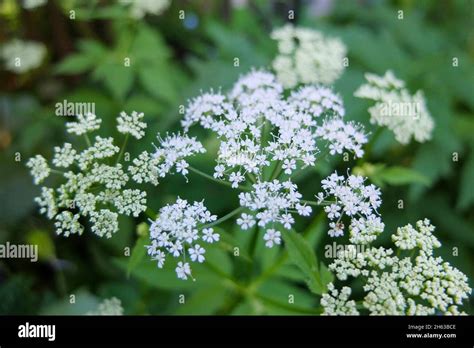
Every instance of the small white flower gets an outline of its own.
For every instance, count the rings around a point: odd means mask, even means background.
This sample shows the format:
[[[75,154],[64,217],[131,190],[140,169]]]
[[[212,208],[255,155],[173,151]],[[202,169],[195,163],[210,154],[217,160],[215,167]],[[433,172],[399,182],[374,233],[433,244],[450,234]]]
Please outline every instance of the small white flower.
[[[176,171],[177,173],[181,173],[182,175],[186,175],[190,172],[186,169],[190,166],[189,165],[186,161],[182,160],[176,164]]]
[[[236,188],[238,187],[240,182],[244,181],[244,177],[242,176],[240,172],[234,172],[230,174],[229,179],[229,180],[232,184],[232,188]]]
[[[251,227],[255,225],[255,221],[254,217],[248,214],[244,213],[242,213],[240,218],[238,218],[236,222],[240,226],[242,230],[246,230],[251,228]]]
[[[219,241],[220,237],[220,235],[214,232],[213,228],[204,228],[202,232],[203,233],[203,237],[202,238],[205,242],[209,243],[213,243]]]
[[[268,229],[264,235],[264,237],[263,237],[266,242],[265,243],[266,247],[271,248],[276,244],[276,245],[280,245],[281,243],[281,234],[280,232],[273,229]]]
[[[176,268],[177,277],[180,279],[187,280],[188,276],[191,276],[191,269],[189,263],[178,262],[178,264]]]
[[[332,237],[339,237],[343,235],[344,233],[344,224],[340,222],[330,222],[329,225],[330,229],[328,231],[328,235]]]
[[[218,165],[216,166],[215,166],[214,178],[222,178],[224,174],[225,168],[223,165]]]
[[[284,170],[285,174],[291,174],[296,167],[296,161],[293,159],[287,160],[289,159],[285,159],[283,164],[282,167]]]
[[[152,260],[156,261],[157,263],[157,267],[159,268],[163,268],[165,260],[165,254],[161,250],[157,250],[155,254],[153,255]]]
[[[204,262],[205,258],[204,255],[205,251],[204,247],[203,249],[199,244],[196,244],[194,247],[189,249],[189,253],[192,261],[196,261],[200,263]]]
[[[306,205],[296,204],[295,206],[299,215],[302,216],[310,216],[311,212],[312,212],[312,208],[311,207]]]

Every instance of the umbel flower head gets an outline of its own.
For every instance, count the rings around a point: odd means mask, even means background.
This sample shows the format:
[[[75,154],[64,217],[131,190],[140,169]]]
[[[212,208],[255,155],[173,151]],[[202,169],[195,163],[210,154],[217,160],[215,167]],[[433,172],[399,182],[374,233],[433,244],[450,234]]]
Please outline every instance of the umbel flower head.
[[[86,315],[105,315],[109,316],[113,315],[116,316],[123,315],[124,310],[121,302],[118,298],[114,297],[113,297],[109,299],[105,299],[98,305],[97,309],[86,313]]]
[[[129,177],[120,162],[119,147],[114,145],[112,137],[104,138],[96,136],[94,142],[90,142],[88,134],[99,129],[102,121],[91,113],[84,115],[77,115],[77,121],[66,123],[67,131],[72,134],[85,136],[90,145],[82,151],[75,150],[72,144],[66,143],[61,147],[55,147],[52,163],[55,168],[51,168],[44,157],[37,155],[29,160],[27,165],[31,170],[35,184],[40,184],[52,173],[57,174],[63,179],[57,188],[42,186],[41,195],[35,199],[40,207],[40,213],[45,214],[47,218],[55,221],[56,232],[67,237],[71,234],[83,234],[84,228],[81,222],[87,220],[91,226],[91,231],[100,236],[110,238],[118,229],[118,215],[137,216],[146,209],[146,192],[137,189],[127,188]],[[146,126],[141,120],[142,114],[133,113],[130,118],[124,113],[120,113],[118,131],[138,138],[142,136],[142,131]]]
[[[375,101],[375,105],[368,109],[371,117],[370,121],[380,126],[386,126],[394,133],[396,140],[402,144],[408,144],[412,137],[417,141],[422,143],[430,139],[434,126],[434,122],[428,111],[422,91],[418,91],[412,96],[406,88],[403,81],[396,78],[389,69],[383,77],[368,73],[365,76],[367,83],[361,86],[354,94],[356,97],[363,98]]]
[[[347,179],[336,172],[334,172],[320,183],[324,192],[320,192],[316,197],[319,203],[325,205],[324,210],[330,220],[330,229],[328,234],[333,237],[338,237],[344,235],[344,228],[343,217],[346,216],[351,219],[350,228],[350,242],[365,244],[372,242],[384,229],[384,225],[381,220],[377,211],[381,203],[380,194],[380,190],[374,184],[364,185],[365,178],[355,175],[349,175]]]
[[[277,75],[279,81],[286,88],[292,88],[299,84],[308,84],[313,83],[331,84],[340,77],[344,69],[343,61],[346,55],[347,50],[345,46],[339,39],[326,37],[320,32],[312,29],[295,27],[290,24],[284,26],[273,31],[271,37],[278,42],[278,55],[274,60],[272,65]]]
[[[195,123],[214,133],[220,141],[214,174],[215,179],[229,182],[232,187],[249,191],[239,194],[241,207],[248,209],[237,221],[243,230],[252,227],[258,219],[259,227],[265,227],[267,232],[264,237],[267,246],[271,247],[276,244],[280,244],[280,228],[291,229],[294,222],[294,212],[302,216],[308,216],[311,212],[311,208],[300,202],[302,196],[291,181],[291,176],[304,168],[315,165],[321,148],[326,148],[330,155],[340,154],[344,151],[353,153],[355,158],[363,155],[362,145],[368,141],[361,125],[344,121],[345,112],[342,99],[328,87],[316,85],[303,87],[292,91],[285,97],[283,87],[272,73],[262,70],[254,70],[247,74],[241,76],[227,95],[211,91],[191,100],[186,110],[182,125],[187,132]]]
[[[178,263],[176,269],[177,277],[184,280],[193,275],[188,260],[200,263],[204,262],[206,251],[202,243],[213,243],[219,240],[219,234],[215,233],[212,227],[206,227],[206,225],[215,221],[217,217],[209,212],[202,202],[187,203],[189,201],[178,198],[176,203],[163,207],[159,212],[157,219],[151,222],[150,233],[151,245],[147,246],[148,254],[156,261],[159,268],[163,268],[167,255],[182,259]]]
[[[317,146],[328,147],[332,154],[340,154],[343,150],[354,153],[355,158],[363,155],[361,146],[368,141],[362,126],[351,122],[344,123],[343,118],[345,113],[341,98],[329,88],[322,86],[306,86],[291,92],[288,98],[284,98],[283,89],[272,73],[265,71],[252,71],[239,79],[228,95],[211,91],[191,100],[187,108],[182,124],[186,131],[194,124],[200,124],[203,128],[213,131],[221,141],[214,175],[215,179],[228,179],[235,187],[249,179],[252,183],[266,181],[264,170],[277,166],[289,175],[302,168],[314,165],[320,150]]]
[[[251,228],[256,222],[258,226],[265,228],[269,225],[264,236],[266,246],[270,247],[281,242],[281,232],[275,229],[280,226],[290,231],[295,221],[290,211],[296,210],[299,216],[310,216],[312,208],[301,203],[301,195],[297,190],[297,186],[290,181],[281,182],[276,179],[271,182],[265,182],[254,184],[252,192],[242,192],[239,196],[241,206],[247,208],[252,212],[255,213],[255,217],[244,212],[237,221],[243,230]]]
[[[31,41],[25,41],[17,39],[14,39],[0,46],[0,56],[4,61],[4,65],[5,69],[18,74],[21,74],[34,69],[40,66],[45,57],[47,52],[46,48],[42,43]]]
[[[441,258],[433,255],[435,249],[441,247],[440,243],[433,233],[435,228],[428,219],[417,221],[416,227],[409,225],[399,228],[392,238],[399,251],[395,253],[393,249],[370,247],[361,252],[355,252],[356,246],[352,244],[355,253],[339,253],[334,261],[329,267],[340,281],[344,281],[350,278],[360,278],[363,282],[363,290],[365,294],[362,300],[363,311],[373,315],[406,315],[463,314],[458,308],[471,292],[466,275]],[[354,306],[354,300],[348,300],[352,292],[345,287],[340,291],[335,290],[334,284],[329,284],[329,293],[322,295],[321,304],[324,309],[324,314],[333,315],[358,314]]]
[[[145,15],[149,14],[154,15],[159,15],[166,10],[169,6],[171,2],[170,0],[120,0],[120,2],[126,5],[130,5],[130,14],[132,18],[137,19],[142,19]]]
[[[200,142],[194,137],[190,137],[186,135],[174,134],[162,138],[158,135],[159,146],[155,146],[155,152],[151,153],[144,151],[135,159],[129,169],[133,179],[139,183],[145,182],[157,185],[160,178],[164,177],[168,174],[172,172],[173,169],[184,176],[188,173],[189,163],[184,159],[196,154],[203,153],[206,151]]]

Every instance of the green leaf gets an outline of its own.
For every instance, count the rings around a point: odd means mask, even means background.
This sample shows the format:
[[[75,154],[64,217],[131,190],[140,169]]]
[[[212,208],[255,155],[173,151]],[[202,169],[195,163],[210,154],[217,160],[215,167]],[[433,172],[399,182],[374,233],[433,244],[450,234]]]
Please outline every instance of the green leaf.
[[[214,285],[207,286],[197,290],[190,295],[185,301],[184,305],[179,305],[178,309],[173,313],[179,315],[209,315],[214,314],[223,303],[228,295],[225,288],[218,284],[212,284]]]
[[[314,296],[303,289],[290,283],[279,280],[272,280],[266,282],[260,286],[255,298],[262,301],[265,308],[265,314],[316,314],[318,309],[315,309],[316,299]]]
[[[355,167],[353,171],[356,175],[368,176],[376,185],[381,186],[385,184],[394,185],[394,186],[410,184],[422,184],[427,186],[431,183],[431,179],[414,169],[398,166],[386,167],[386,164],[379,164],[365,163],[359,167]]]
[[[474,187],[473,183],[474,179],[474,149],[470,155],[466,163],[464,164],[461,176],[460,189],[457,205],[459,209],[464,209],[470,206],[474,201]]]
[[[129,277],[131,273],[144,259],[146,255],[146,251],[145,244],[146,246],[149,242],[149,238],[147,234],[146,236],[142,236],[138,238],[135,245],[132,250],[128,264],[127,271],[127,277]]]
[[[404,185],[414,183],[419,183],[425,185],[430,185],[430,179],[415,170],[408,168],[397,166],[392,166],[394,167],[385,168],[380,171],[377,175],[379,179],[388,184],[393,185]]]
[[[55,248],[54,243],[51,238],[48,232],[44,230],[37,230],[33,230],[28,232],[26,239],[29,245],[38,245],[38,258],[41,260],[51,260],[56,258]]]
[[[283,231],[283,238],[291,261],[302,271],[306,278],[306,282],[311,291],[317,294],[322,294],[326,289],[326,285],[322,281],[316,255],[306,240],[299,234],[293,231]]]
[[[97,62],[94,56],[80,53],[76,54],[72,54],[67,57],[56,66],[55,71],[58,74],[72,75],[77,74],[83,73],[89,70],[96,66]]]
[[[94,72],[94,76],[99,79],[103,81],[105,85],[115,98],[119,100],[123,100],[125,96],[130,90],[132,86],[134,77],[133,69],[131,67],[127,67],[122,64],[109,62],[99,66]]]
[[[177,98],[176,92],[173,85],[169,79],[162,78],[168,76],[169,72],[169,68],[164,65],[160,64],[151,64],[153,65],[140,66],[138,73],[139,80],[144,89],[152,95],[152,96],[163,99],[165,101],[173,101]]]
[[[96,310],[96,309],[100,302],[100,299],[90,293],[87,290],[81,289],[75,292],[75,302],[71,304],[68,296],[67,298],[58,300],[58,301],[53,303],[46,306],[40,311],[40,315],[84,315],[91,311]]]

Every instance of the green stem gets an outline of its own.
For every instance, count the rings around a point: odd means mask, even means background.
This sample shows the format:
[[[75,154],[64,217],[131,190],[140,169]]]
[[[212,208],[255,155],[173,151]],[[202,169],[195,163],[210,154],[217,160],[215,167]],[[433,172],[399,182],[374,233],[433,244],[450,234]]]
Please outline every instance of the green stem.
[[[383,133],[384,127],[378,127],[374,134],[374,136],[370,139],[369,143],[365,146],[365,152],[363,156],[364,157],[359,158],[356,164],[358,166],[359,166],[366,161],[370,156],[372,152],[373,147],[375,143],[381,135]]]
[[[63,175],[65,174],[65,172],[58,170],[54,169],[50,169],[51,172],[56,174]]]
[[[320,203],[319,203],[315,201],[308,201],[302,198],[301,203],[306,203],[304,204],[311,205],[317,207],[322,207],[326,205],[328,205],[333,203],[335,202],[324,201]]]
[[[268,181],[271,181],[277,178],[279,175],[282,169],[282,162],[280,161],[278,161],[275,166],[270,176],[270,180]]]
[[[91,143],[89,136],[88,137],[87,133],[84,133],[84,136],[87,146],[90,147],[92,146]]]
[[[201,226],[201,228],[208,228],[219,224],[227,220],[228,220],[239,213],[245,208],[241,207],[238,207],[229,213],[220,218],[215,221],[205,225]]]
[[[126,135],[123,143],[118,156],[117,159],[116,163],[117,165],[120,161],[122,157],[126,146],[128,141],[129,136],[128,132]]]
[[[212,176],[201,171],[191,166],[189,166],[188,169],[197,174],[203,177],[220,184],[223,185],[230,187],[232,187],[232,184],[229,182],[217,179]],[[250,191],[250,189],[246,187],[240,185],[237,187],[241,190]]]
[[[254,184],[257,182],[255,177],[252,173],[248,172],[247,174],[249,178],[252,182]]]

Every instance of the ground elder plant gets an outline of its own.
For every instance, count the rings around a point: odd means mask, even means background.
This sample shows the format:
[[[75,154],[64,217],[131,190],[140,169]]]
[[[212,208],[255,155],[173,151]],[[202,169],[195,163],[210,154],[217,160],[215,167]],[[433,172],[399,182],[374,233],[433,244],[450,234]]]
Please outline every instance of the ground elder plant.
[[[255,68],[241,75],[229,90],[210,89],[189,100],[180,122],[181,129],[174,133],[158,134],[153,144],[142,143],[146,127],[142,113],[121,113],[117,118],[117,131],[125,136],[122,147],[115,145],[114,139],[97,136],[102,121],[93,114],[78,115],[77,120],[66,124],[67,132],[83,138],[86,147],[79,149],[69,143],[55,148],[51,166],[41,154],[31,158],[27,164],[37,185],[42,185],[41,194],[36,200],[42,214],[54,221],[57,233],[62,235],[81,234],[87,228],[100,237],[110,237],[118,231],[118,215],[132,216],[150,222],[145,250],[160,272],[172,259],[175,276],[181,281],[199,281],[200,275],[195,265],[206,264],[209,247],[229,240],[225,227],[232,223],[237,227],[235,233],[246,233],[261,238],[265,254],[271,249],[288,249],[289,256],[308,278],[309,289],[317,295],[324,315],[346,315],[365,314],[382,315],[463,314],[461,307],[471,292],[466,275],[433,253],[442,246],[435,234],[435,229],[427,219],[400,228],[391,236],[396,249],[374,246],[386,228],[381,213],[382,191],[366,177],[353,174],[349,167],[321,179],[313,169],[313,194],[305,197],[299,188],[300,174],[331,158],[343,156],[362,161],[372,135],[363,124],[351,120],[341,97],[331,85],[343,73],[346,48],[339,39],[326,37],[320,32],[288,25],[271,33],[278,46],[278,54],[270,68]],[[404,84],[389,71],[382,77],[367,73],[367,83],[358,88],[354,95],[376,102],[368,109],[371,124],[391,129],[400,144],[407,144],[412,138],[419,142],[429,141],[434,125],[421,91],[411,96]],[[161,185],[162,179],[175,174],[182,175],[187,185],[193,185],[193,176],[201,176],[216,184],[230,187],[238,203],[234,210],[220,218],[206,207],[206,193],[202,191],[202,201],[191,201],[178,197],[163,207],[149,206],[142,184]],[[296,219],[308,221],[318,214],[330,220],[324,230],[330,239],[350,241],[343,252],[327,266],[318,265],[314,253],[296,228]],[[208,173],[192,165],[190,160],[208,151],[204,146],[209,138],[218,143],[212,172]],[[139,142],[142,152],[128,163],[121,161],[129,136]],[[357,289],[350,281],[354,277],[363,285]],[[248,257],[252,263],[257,256],[254,247]],[[53,175],[58,175],[60,180],[48,182]],[[361,245],[365,247],[360,253],[356,247]],[[409,109],[395,109],[403,105]]]

